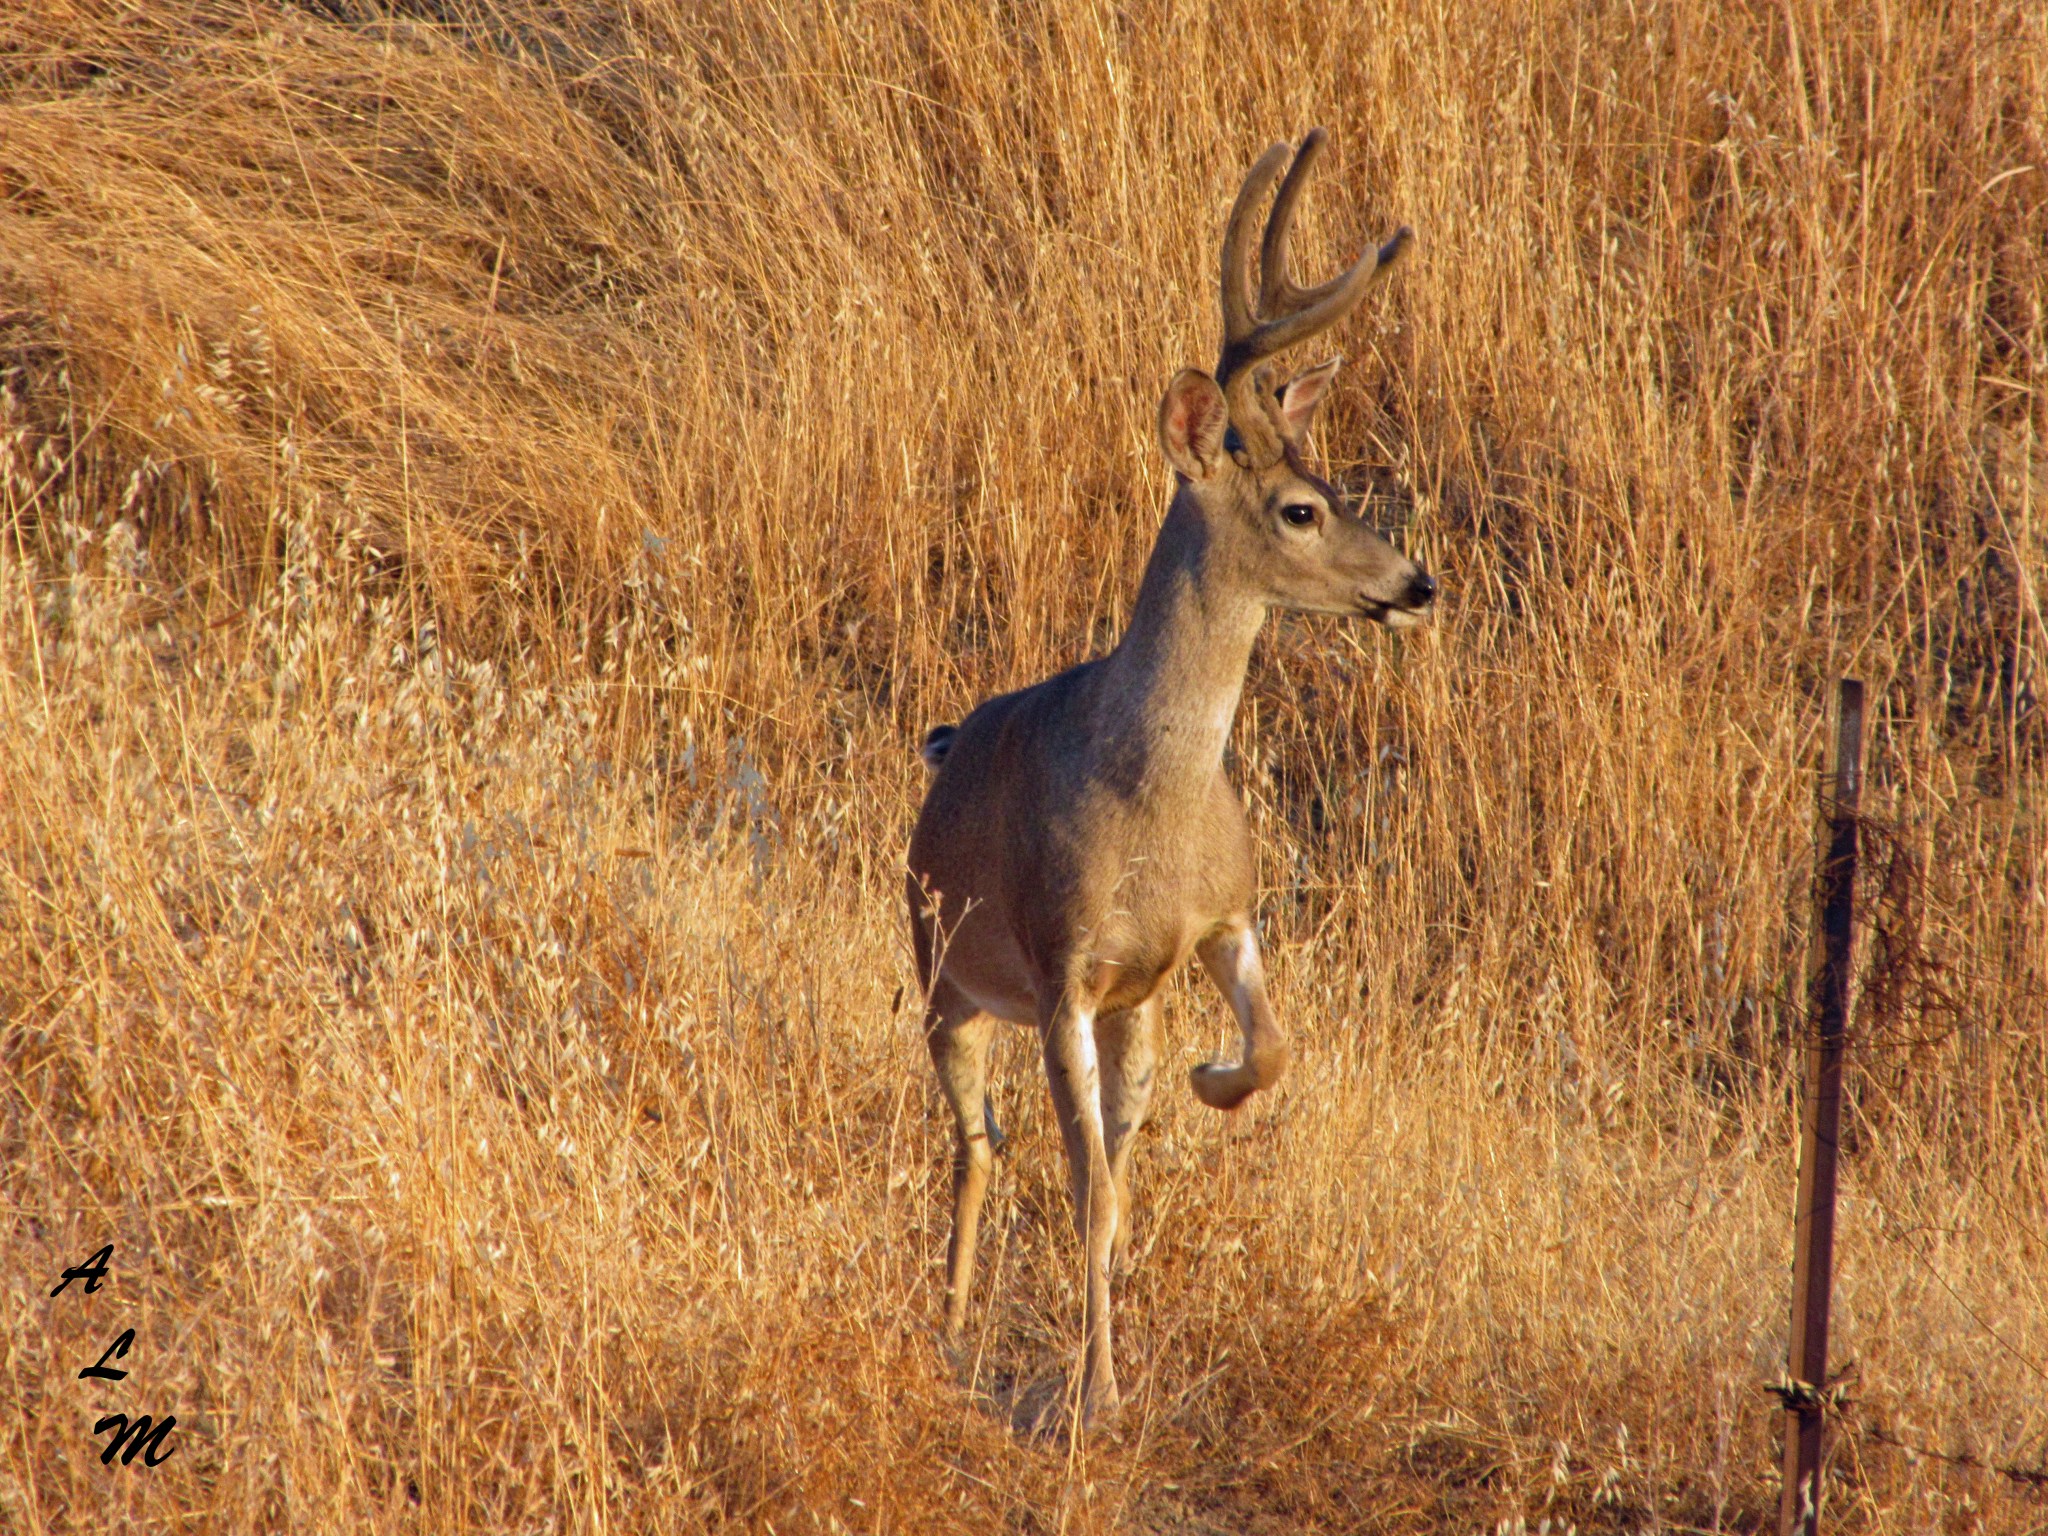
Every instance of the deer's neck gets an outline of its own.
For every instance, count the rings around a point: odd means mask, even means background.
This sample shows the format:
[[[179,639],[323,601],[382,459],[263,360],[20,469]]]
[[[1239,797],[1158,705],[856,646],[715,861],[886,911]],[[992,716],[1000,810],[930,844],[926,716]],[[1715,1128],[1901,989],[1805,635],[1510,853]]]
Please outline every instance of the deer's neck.
[[[1105,664],[1094,724],[1094,752],[1106,781],[1152,800],[1206,792],[1220,766],[1242,690],[1251,650],[1265,614],[1264,602],[1232,581],[1200,510],[1184,494],[1175,498],[1149,561],[1129,626]]]

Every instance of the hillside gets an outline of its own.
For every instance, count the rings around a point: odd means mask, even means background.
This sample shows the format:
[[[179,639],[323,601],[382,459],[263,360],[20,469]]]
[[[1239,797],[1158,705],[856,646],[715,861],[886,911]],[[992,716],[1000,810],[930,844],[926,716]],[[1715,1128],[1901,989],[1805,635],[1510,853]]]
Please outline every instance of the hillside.
[[[1834,1357],[1856,1363],[1828,1497],[1837,1531],[2039,1531],[2048,1458],[2048,652],[2048,9],[1771,3],[1268,6],[480,0],[59,0],[0,15],[0,1526],[24,1531],[1518,1531],[1757,1530],[1774,1507],[1791,1231],[1797,1063],[1817,785],[1834,679],[1862,676],[1873,701]],[[1232,752],[1257,835],[1273,991],[1298,1040],[1285,1086],[1228,1118],[1193,1101],[1183,1071],[1233,1038],[1226,1010],[1191,974],[1167,1001],[1168,1078],[1137,1163],[1137,1264],[1117,1302],[1125,1413],[1101,1442],[1059,1438],[1080,1318],[1065,1173],[1032,1040],[998,1044],[996,1101],[1010,1139],[988,1208],[972,1358],[938,1349],[950,1142],[919,1031],[899,882],[927,727],[1114,643],[1171,487],[1152,423],[1167,378],[1215,356],[1217,237],[1242,173],[1266,144],[1320,122],[1333,142],[1296,245],[1316,277],[1403,222],[1419,243],[1332,344],[1350,357],[1318,432],[1331,469],[1445,584],[1439,622],[1420,633],[1282,617],[1260,639]],[[171,1460],[102,1468],[91,1422],[110,1410],[177,1414]],[[110,1282],[50,1295],[62,1270],[113,1244]],[[123,1383],[77,1379],[130,1326]]]

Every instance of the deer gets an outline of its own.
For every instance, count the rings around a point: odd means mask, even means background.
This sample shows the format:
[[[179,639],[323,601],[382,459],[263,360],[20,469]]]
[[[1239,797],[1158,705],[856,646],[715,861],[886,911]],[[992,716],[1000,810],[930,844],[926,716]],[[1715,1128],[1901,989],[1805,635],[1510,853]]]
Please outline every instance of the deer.
[[[1310,464],[1304,447],[1313,417],[1343,361],[1336,356],[1275,385],[1270,361],[1341,322],[1413,242],[1405,225],[1336,278],[1305,290],[1289,277],[1288,237],[1301,191],[1327,137],[1318,127],[1294,150],[1275,142],[1246,175],[1226,222],[1221,259],[1222,347],[1214,375],[1187,367],[1171,378],[1157,412],[1157,432],[1175,484],[1124,632],[1110,653],[980,704],[958,724],[933,728],[921,751],[931,776],[907,851],[906,890],[928,1052],[955,1125],[952,1232],[947,1254],[945,1340],[958,1348],[974,1273],[979,1221],[1001,1135],[986,1094],[995,1021],[1035,1026],[1067,1162],[1085,1274],[1080,1429],[1087,1433],[1121,1405],[1111,1345],[1110,1275],[1125,1255],[1131,1155],[1155,1088],[1162,983],[1194,954],[1227,1000],[1241,1034],[1240,1060],[1195,1065],[1190,1087],[1202,1104],[1228,1111],[1279,1082],[1292,1048],[1270,1004],[1254,917],[1254,854],[1245,815],[1223,765],[1253,646],[1270,609],[1351,616],[1398,628],[1428,621],[1438,583],[1376,532]],[[1253,216],[1277,180],[1253,300],[1248,263]]]

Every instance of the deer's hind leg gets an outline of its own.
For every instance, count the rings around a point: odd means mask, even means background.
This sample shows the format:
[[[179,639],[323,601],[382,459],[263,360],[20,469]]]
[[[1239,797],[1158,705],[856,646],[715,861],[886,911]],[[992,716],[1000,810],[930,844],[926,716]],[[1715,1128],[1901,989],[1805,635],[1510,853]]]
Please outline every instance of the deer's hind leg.
[[[949,1246],[946,1332],[949,1340],[959,1339],[974,1273],[980,1214],[994,1165],[990,1136],[995,1124],[986,1097],[988,1055],[995,1021],[941,976],[934,984],[924,1023],[927,1044],[942,1091],[953,1114],[956,1137],[953,1189],[953,1229]]]
[[[1131,1229],[1130,1171],[1137,1135],[1146,1120],[1156,1077],[1160,1002],[1156,996],[1135,1008],[1106,1015],[1096,1022],[1105,1153],[1117,1198],[1118,1218],[1112,1254],[1114,1269],[1123,1270]]]

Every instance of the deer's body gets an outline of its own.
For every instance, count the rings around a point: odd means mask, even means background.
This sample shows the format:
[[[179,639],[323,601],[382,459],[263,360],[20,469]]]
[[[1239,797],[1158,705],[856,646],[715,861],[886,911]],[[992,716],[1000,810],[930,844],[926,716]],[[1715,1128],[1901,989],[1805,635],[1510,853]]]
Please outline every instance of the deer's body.
[[[958,1333],[971,1283],[980,1207],[992,1166],[984,1081],[992,1018],[1036,1025],[1070,1165],[1077,1226],[1087,1252],[1086,1417],[1093,1419],[1118,1401],[1109,1338],[1109,1269],[1127,1231],[1129,1158],[1153,1090],[1160,984],[1195,953],[1229,999],[1244,1037],[1241,1063],[1196,1067],[1192,1086],[1206,1104],[1230,1109],[1279,1078],[1290,1049],[1267,1001],[1252,915],[1253,857],[1242,809],[1222,765],[1252,646],[1270,606],[1355,614],[1397,623],[1428,608],[1436,585],[1345,509],[1335,488],[1308,471],[1299,446],[1335,361],[1273,389],[1257,361],[1339,319],[1406,240],[1406,231],[1335,282],[1305,293],[1286,279],[1285,229],[1321,132],[1306,141],[1283,185],[1264,241],[1263,322],[1252,313],[1244,269],[1249,209],[1280,174],[1284,145],[1269,151],[1238,196],[1223,254],[1226,339],[1220,381],[1189,369],[1175,378],[1160,409],[1160,437],[1179,479],[1125,634],[1111,654],[981,705],[956,728],[934,732],[925,754],[936,770],[908,852],[908,893],[932,1058],[956,1121],[955,1227],[949,1263],[948,1329]]]
[[[1049,988],[1075,987],[1099,1013],[1143,1004],[1207,933],[1228,918],[1248,916],[1252,877],[1250,844],[1240,804],[1223,771],[1223,755],[1261,611],[1231,615],[1235,641],[1222,652],[1173,642],[1207,625],[1189,572],[1172,570],[1165,539],[1129,632],[1114,653],[979,706],[959,727],[930,788],[909,855],[910,868],[941,896],[937,933],[946,980],[984,1011],[1017,1023],[1037,1023]],[[1214,664],[1200,670],[1174,666],[1174,657],[1191,653]]]

